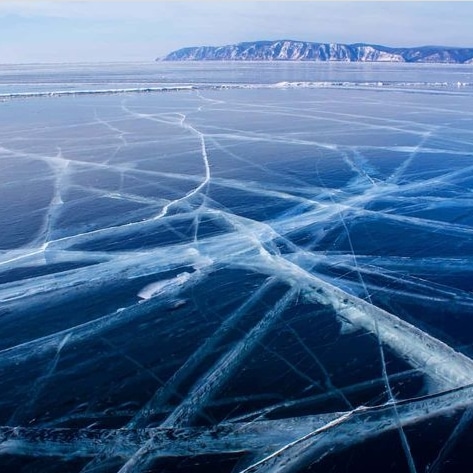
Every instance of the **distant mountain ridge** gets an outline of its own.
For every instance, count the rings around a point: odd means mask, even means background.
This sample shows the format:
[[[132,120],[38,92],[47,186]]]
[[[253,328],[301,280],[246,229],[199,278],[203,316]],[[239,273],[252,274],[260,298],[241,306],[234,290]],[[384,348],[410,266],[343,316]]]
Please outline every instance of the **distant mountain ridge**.
[[[169,61],[308,61],[325,62],[329,61],[338,62],[393,62],[473,64],[473,48],[465,48],[434,46],[428,46],[404,48],[395,48],[363,43],[348,44],[307,42],[290,40],[279,40],[275,41],[265,41],[245,42],[237,44],[221,46],[208,46],[188,47],[177,50],[158,60]]]

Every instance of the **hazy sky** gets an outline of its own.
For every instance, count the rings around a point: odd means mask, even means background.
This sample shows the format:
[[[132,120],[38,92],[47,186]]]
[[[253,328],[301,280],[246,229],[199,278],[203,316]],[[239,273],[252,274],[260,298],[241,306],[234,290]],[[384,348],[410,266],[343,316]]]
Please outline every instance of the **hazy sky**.
[[[180,47],[199,45],[218,45],[262,39],[294,39],[323,42],[366,42],[395,46],[442,45],[473,47],[473,2],[453,1],[416,2],[410,1],[391,2],[382,0],[367,2],[354,1],[344,2],[294,1],[231,1],[225,0],[203,1],[105,1],[85,0],[81,1],[63,0],[50,1],[32,0],[0,1],[0,63],[13,62],[142,61],[150,61]]]

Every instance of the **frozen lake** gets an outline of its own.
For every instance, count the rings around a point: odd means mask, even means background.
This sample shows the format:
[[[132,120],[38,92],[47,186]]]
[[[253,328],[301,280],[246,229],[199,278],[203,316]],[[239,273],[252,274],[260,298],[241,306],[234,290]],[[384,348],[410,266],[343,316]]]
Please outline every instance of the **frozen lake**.
[[[0,472],[5,473],[142,473],[146,472],[225,473],[391,472],[460,473],[472,472],[473,404],[473,67],[448,65],[340,64],[184,64],[158,63],[126,65],[1,66],[0,75],[0,364],[2,394],[0,402]]]

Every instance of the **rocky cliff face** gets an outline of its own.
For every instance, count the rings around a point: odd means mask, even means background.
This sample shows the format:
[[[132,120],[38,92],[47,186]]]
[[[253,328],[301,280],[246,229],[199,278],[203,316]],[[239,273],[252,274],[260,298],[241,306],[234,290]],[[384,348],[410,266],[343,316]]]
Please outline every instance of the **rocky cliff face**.
[[[172,52],[160,60],[169,61],[206,61],[215,60],[238,61],[322,61],[363,62],[416,62],[439,63],[473,63],[473,48],[454,48],[430,46],[411,48],[392,48],[383,46],[360,43],[355,44],[317,43],[288,40],[280,40],[278,41],[265,41],[249,42],[215,47],[207,46],[183,48]]]

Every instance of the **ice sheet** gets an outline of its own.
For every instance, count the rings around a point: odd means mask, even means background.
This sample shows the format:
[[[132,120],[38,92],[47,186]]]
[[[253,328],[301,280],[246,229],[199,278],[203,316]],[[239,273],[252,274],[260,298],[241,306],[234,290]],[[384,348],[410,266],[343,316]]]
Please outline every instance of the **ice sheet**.
[[[51,83],[45,91],[13,92],[4,103],[0,139],[0,334],[1,403],[0,409],[0,468],[2,472],[273,472],[380,471],[413,472],[471,472],[469,441],[472,435],[473,337],[473,227],[472,198],[473,97],[468,76],[451,83],[443,80],[284,80],[250,84],[237,82],[148,87],[76,88],[62,92]]]

